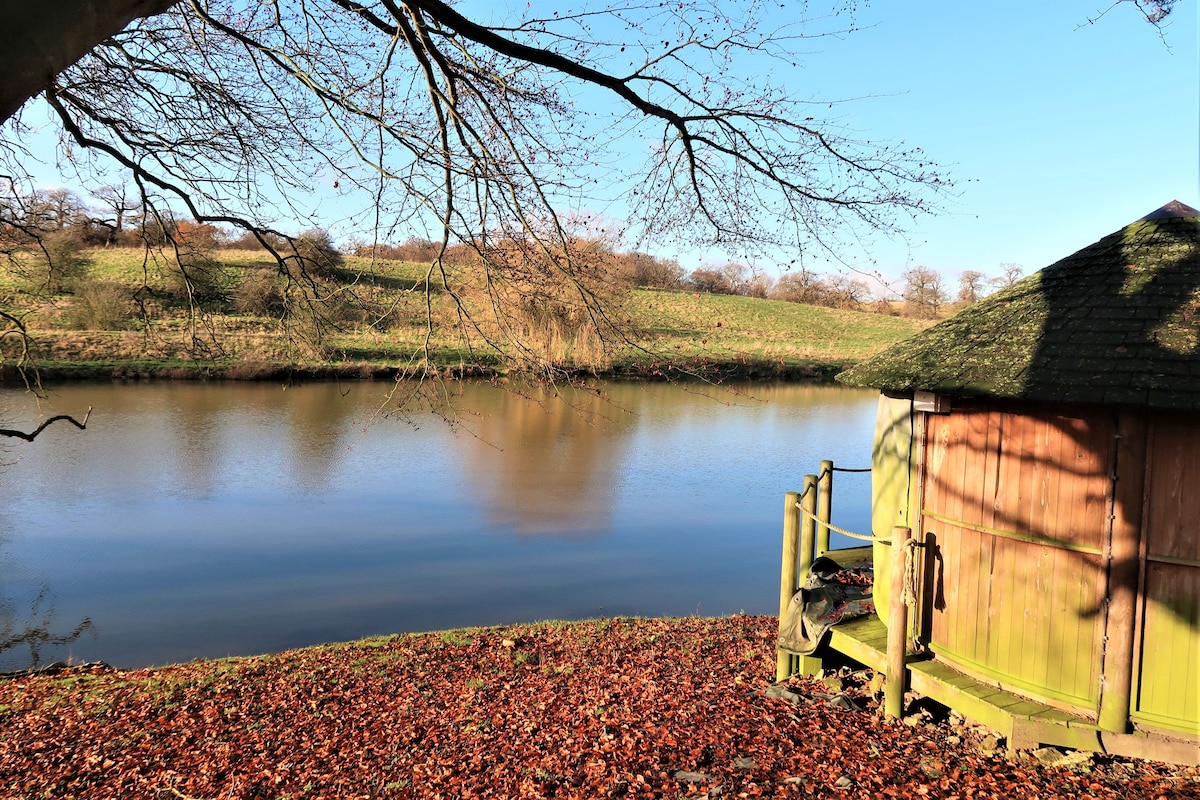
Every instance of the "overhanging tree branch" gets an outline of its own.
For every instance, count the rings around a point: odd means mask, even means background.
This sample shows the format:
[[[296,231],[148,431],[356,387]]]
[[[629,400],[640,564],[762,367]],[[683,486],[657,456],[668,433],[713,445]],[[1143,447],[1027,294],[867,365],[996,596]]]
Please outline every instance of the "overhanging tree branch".
[[[496,357],[513,369],[553,373],[572,355],[551,355],[533,333],[554,310],[554,324],[588,332],[607,348],[635,346],[603,259],[572,231],[573,220],[615,206],[634,243],[717,250],[737,259],[758,253],[789,262],[816,252],[834,255],[863,228],[889,233],[908,217],[926,212],[947,185],[918,151],[860,141],[795,89],[763,82],[771,60],[792,61],[791,45],[809,32],[768,26],[774,9],[759,0],[689,0],[681,4],[625,0],[544,16],[472,18],[442,0],[190,0],[112,35],[56,78],[48,101],[71,145],[102,155],[132,172],[148,213],[168,220],[173,204],[201,222],[225,222],[253,232],[314,312],[333,292],[278,243],[283,219],[302,219],[310,187],[321,182],[370,196],[363,216],[375,228],[427,230],[440,245],[426,272],[424,362],[431,361],[430,342],[451,333],[474,358]],[[448,264],[446,255],[457,247],[473,254],[470,266]]]
[[[70,415],[56,415],[45,420],[33,431],[28,433],[18,430],[0,428],[0,437],[18,438],[31,443],[45,430],[54,423],[62,421],[68,422],[81,430],[85,430],[92,409],[90,405],[82,421],[76,419]]]
[[[25,2],[21,0],[6,0],[0,4],[0,16],[4,21],[0,44],[0,121],[6,121],[31,97],[44,90],[55,76],[85,55],[106,38],[116,34],[136,19],[164,12],[179,0],[55,0],[51,2]]]

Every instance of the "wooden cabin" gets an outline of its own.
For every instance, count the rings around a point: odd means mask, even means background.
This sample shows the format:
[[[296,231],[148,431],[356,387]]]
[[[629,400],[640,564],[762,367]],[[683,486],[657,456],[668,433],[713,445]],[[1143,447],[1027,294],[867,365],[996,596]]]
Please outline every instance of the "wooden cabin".
[[[868,638],[878,647],[895,587],[888,584],[891,531],[908,527],[916,541],[916,600],[905,615],[910,642],[904,678],[910,686],[1006,734],[1012,747],[1058,745],[1187,763],[1200,762],[1200,211],[1175,201],[840,375],[840,383],[881,389],[872,471],[877,619],[850,622],[828,644],[862,660]]]

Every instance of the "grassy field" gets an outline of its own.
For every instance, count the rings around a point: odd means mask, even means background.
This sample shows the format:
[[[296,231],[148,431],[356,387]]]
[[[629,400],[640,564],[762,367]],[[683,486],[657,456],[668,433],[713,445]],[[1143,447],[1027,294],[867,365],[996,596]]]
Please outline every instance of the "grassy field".
[[[191,298],[174,265],[132,249],[87,250],[82,274],[51,290],[35,268],[7,272],[0,280],[0,308],[22,316],[34,344],[28,361],[45,374],[72,376],[265,377],[283,373],[295,375],[383,377],[402,369],[473,374],[505,371],[506,343],[497,351],[475,331],[465,331],[447,297],[436,290],[425,293],[425,269],[418,264],[350,258],[323,283],[325,294],[318,303],[297,303],[287,309],[257,308],[244,297],[253,284],[282,286],[266,253],[219,251],[201,279],[204,296]],[[828,378],[837,371],[923,328],[927,322],[873,313],[838,310],[744,297],[636,289],[620,299],[619,308],[631,338],[600,344],[567,337],[543,344],[543,354],[562,367],[611,376],[703,375],[708,378],[741,377]],[[3,361],[10,369],[19,356],[9,339]]]
[[[776,368],[793,369],[814,366],[837,369],[873,354],[927,326],[927,322],[866,312],[838,310],[778,301],[723,295],[639,290],[634,293],[631,305],[634,318],[643,326],[649,345],[661,352],[677,352],[690,359],[709,359],[720,365],[750,365],[769,371]]]

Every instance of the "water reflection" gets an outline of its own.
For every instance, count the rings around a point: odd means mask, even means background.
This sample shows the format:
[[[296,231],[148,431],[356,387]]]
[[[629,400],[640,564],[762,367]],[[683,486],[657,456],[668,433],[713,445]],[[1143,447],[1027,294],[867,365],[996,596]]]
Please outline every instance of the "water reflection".
[[[356,403],[347,403],[343,391],[310,391],[305,388],[273,385],[251,385],[240,388],[236,402],[231,404],[229,395],[218,391],[196,391],[189,385],[166,386],[161,424],[150,436],[157,440],[167,431],[174,431],[182,446],[173,453],[183,488],[198,492],[211,492],[238,465],[227,461],[240,453],[248,442],[261,454],[270,454],[270,471],[285,470],[287,481],[305,493],[326,491],[345,447],[349,420],[359,410]],[[115,410],[123,413],[123,402]]]
[[[6,552],[26,582],[4,580],[4,591],[23,597],[34,615],[11,622],[13,636],[51,607],[47,596],[34,608],[40,578],[53,589],[58,622],[44,631],[69,637],[71,620],[95,621],[73,641],[38,640],[39,658],[93,660],[128,666],[255,652],[397,631],[609,614],[773,613],[777,602],[780,502],[823,457],[851,467],[869,464],[875,393],[817,387],[757,386],[739,391],[606,383],[597,392],[517,393],[475,383],[448,386],[454,408],[384,419],[389,385],[164,384],[86,385],[59,388],[42,414],[94,406],[87,432],[50,428],[35,443],[10,454],[17,463],[0,473],[0,529],[9,533]],[[867,528],[869,479],[841,484],[837,492],[860,497],[860,519],[834,517],[847,528]],[[0,392],[0,405],[24,402],[20,391]]]
[[[6,537],[0,534],[0,587],[4,587],[0,597],[0,673],[23,671],[44,666],[43,653],[58,653],[75,642],[85,633],[93,631],[94,626],[90,617],[84,617],[71,629],[65,631],[59,620],[49,586],[45,582],[31,583],[11,557],[3,553]],[[26,587],[30,588],[26,593],[20,590]]]
[[[43,587],[32,600],[28,617],[23,621],[18,619],[15,602],[10,598],[0,598],[0,673],[5,673],[30,670],[45,666],[42,656],[43,650],[57,652],[72,644],[93,627],[91,619],[85,616],[72,630],[62,633],[53,632],[56,613],[52,602],[47,600],[48,588]]]
[[[522,535],[589,536],[609,529],[614,504],[613,497],[628,441],[637,419],[635,413],[620,406],[603,391],[595,392],[568,387],[558,390],[542,387],[524,387],[518,392],[473,393],[462,399],[479,414],[469,436],[459,436],[455,443],[463,454],[465,468],[474,490],[484,496],[490,526]]]

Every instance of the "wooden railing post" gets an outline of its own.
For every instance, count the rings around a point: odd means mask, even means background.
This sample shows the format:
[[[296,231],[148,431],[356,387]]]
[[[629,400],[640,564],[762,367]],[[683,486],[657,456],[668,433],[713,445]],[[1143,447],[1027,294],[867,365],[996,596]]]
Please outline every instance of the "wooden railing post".
[[[809,570],[814,560],[816,523],[814,518],[816,514],[817,500],[817,487],[818,479],[816,475],[809,474],[804,476],[804,490],[800,501],[804,512],[800,524],[799,561],[798,568],[799,580],[803,581],[807,580]]]
[[[781,626],[791,600],[797,588],[799,533],[800,527],[799,494],[795,492],[785,493],[779,615]],[[780,681],[785,680],[792,672],[792,654],[777,648],[777,668],[776,679]]]
[[[817,476],[809,474],[804,477],[804,490],[800,502],[805,513],[801,515],[798,560],[798,581],[802,583],[807,581],[810,568],[814,560],[816,524],[814,517],[817,504]],[[794,663],[795,671],[806,676],[814,675],[823,667],[821,658],[813,656],[798,656]]]
[[[814,520],[818,479],[817,475],[806,475],[804,479],[804,490],[803,494],[789,493],[785,495],[783,550],[781,569],[780,600],[780,625],[788,609],[792,597],[799,587],[801,581],[805,581],[814,559],[816,524]],[[821,658],[810,656],[795,656],[777,648],[777,680],[783,680],[795,672],[805,675],[814,675],[822,666]]]
[[[890,586],[888,592],[889,614],[887,628],[887,643],[885,683],[885,715],[898,719],[902,717],[904,696],[906,685],[906,659],[908,620],[907,607],[904,602],[905,563],[907,558],[908,542],[912,534],[911,529],[903,527],[893,527],[891,541]]]
[[[817,515],[820,521],[817,528],[816,537],[816,556],[825,556],[830,550],[830,533],[829,524],[831,520],[833,477],[833,462],[829,460],[823,460],[820,465],[818,488],[818,506]]]

